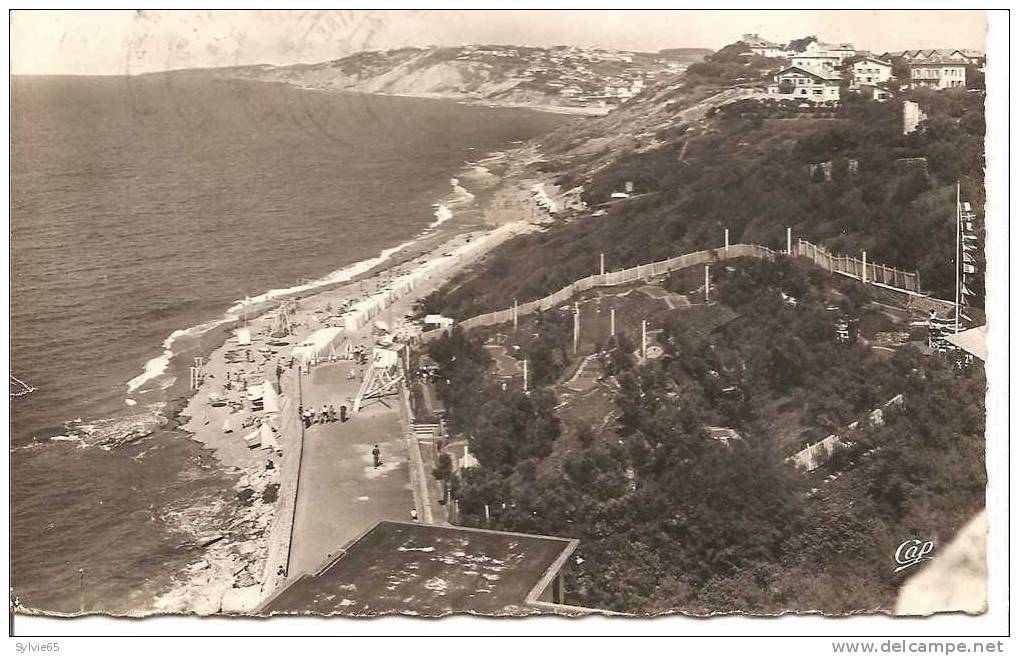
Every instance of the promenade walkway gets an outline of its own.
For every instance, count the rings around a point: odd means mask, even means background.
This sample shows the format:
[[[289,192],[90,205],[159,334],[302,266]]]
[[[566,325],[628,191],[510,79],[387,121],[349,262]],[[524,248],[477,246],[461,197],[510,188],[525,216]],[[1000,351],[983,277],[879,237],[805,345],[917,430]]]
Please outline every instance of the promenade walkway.
[[[289,579],[318,567],[348,542],[381,520],[409,521],[414,502],[410,481],[409,457],[400,418],[399,397],[387,399],[389,406],[374,402],[346,421],[312,425],[305,433],[304,452],[296,505]],[[305,407],[318,411],[324,403],[332,403],[338,412],[341,404],[351,406],[350,400],[356,392],[361,378],[347,379],[348,371],[360,369],[353,362],[344,361],[317,366],[301,380]],[[373,464],[372,448],[379,444],[383,465],[376,469]]]

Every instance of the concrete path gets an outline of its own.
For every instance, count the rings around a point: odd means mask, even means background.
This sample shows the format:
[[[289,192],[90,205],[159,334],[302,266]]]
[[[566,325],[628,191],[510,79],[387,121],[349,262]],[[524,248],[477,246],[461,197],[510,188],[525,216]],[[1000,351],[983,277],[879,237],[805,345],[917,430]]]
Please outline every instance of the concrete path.
[[[414,501],[410,480],[409,458],[400,417],[399,396],[387,398],[388,407],[376,401],[344,423],[337,422],[312,425],[305,433],[304,452],[297,498],[289,579],[319,567],[349,541],[383,519],[406,521],[410,519]],[[341,403],[349,406],[360,382],[359,378],[347,379],[348,371],[361,369],[349,361],[316,366],[309,375],[302,378],[303,399],[306,407],[318,410],[325,403],[333,403],[338,413]],[[383,465],[377,468],[373,466],[372,448],[379,444]]]

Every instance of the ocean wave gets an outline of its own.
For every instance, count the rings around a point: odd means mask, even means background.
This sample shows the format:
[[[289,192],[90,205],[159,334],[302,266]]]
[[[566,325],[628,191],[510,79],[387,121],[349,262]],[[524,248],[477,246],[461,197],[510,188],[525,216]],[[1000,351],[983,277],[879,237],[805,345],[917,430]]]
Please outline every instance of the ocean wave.
[[[453,212],[446,205],[440,204],[436,204],[432,206],[435,208],[434,215],[437,219],[428,225],[428,229],[431,230],[437,227],[450,219],[454,216]]]
[[[173,356],[172,350],[168,349],[164,349],[160,355],[149,360],[145,365],[142,373],[128,381],[127,386],[128,393],[132,393],[148,382],[163,374],[166,370]]]

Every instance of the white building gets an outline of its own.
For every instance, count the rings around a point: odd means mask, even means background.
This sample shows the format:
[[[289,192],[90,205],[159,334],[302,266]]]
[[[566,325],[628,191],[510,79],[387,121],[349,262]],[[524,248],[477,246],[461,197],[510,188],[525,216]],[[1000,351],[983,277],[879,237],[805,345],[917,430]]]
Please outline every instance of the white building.
[[[872,57],[866,57],[855,62],[852,66],[853,81],[854,85],[873,85],[885,83],[892,78],[892,64],[888,62]]]
[[[794,55],[791,60],[791,66],[817,71],[828,72],[833,72],[837,70],[841,64],[841,60],[838,56],[820,52],[809,53],[805,52]]]
[[[778,72],[774,77],[774,84],[767,86],[768,94],[778,97],[818,103],[833,101],[837,102],[840,98],[840,86],[841,78],[837,73],[794,66],[790,66]]]
[[[909,66],[911,83],[913,87],[927,87],[940,90],[954,88],[966,88],[966,65],[963,60],[934,59],[910,61]]]
[[[850,43],[843,43],[833,44],[817,42],[810,43],[806,46],[804,54],[811,55],[825,55],[837,58],[840,63],[857,55],[854,44]]]
[[[780,45],[763,38],[756,34],[744,34],[741,39],[742,42],[749,46],[753,54],[770,58],[777,58],[785,56],[785,50]]]

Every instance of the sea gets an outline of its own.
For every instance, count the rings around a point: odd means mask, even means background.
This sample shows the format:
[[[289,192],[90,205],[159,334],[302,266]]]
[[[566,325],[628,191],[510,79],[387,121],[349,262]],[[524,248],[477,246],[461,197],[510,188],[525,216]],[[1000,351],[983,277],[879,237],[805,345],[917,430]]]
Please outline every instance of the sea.
[[[479,162],[578,118],[523,109],[473,106],[450,101],[309,90],[281,84],[184,75],[132,77],[14,77],[12,83],[11,374],[36,390],[11,400],[12,532],[13,595],[23,607],[53,613],[137,613],[149,608],[196,557],[195,524],[228,521],[234,475],[165,419],[181,401],[189,361],[223,341],[223,319],[270,290],[304,288],[345,279],[389,258],[395,248],[457,224],[469,225],[493,176]]]

